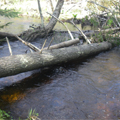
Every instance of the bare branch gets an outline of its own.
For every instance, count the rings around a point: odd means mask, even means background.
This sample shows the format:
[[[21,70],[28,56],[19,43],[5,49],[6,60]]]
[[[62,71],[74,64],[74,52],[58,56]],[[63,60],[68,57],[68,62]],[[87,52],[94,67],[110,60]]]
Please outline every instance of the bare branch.
[[[54,38],[53,36],[50,42],[50,44],[49,44],[47,49],[49,49],[50,46]]]
[[[77,27],[73,21],[70,22],[77,28],[84,38],[89,44],[91,44],[90,40],[89,40],[85,34],[84,34],[82,30]]]
[[[47,39],[44,41],[44,43],[41,49],[40,54],[41,54],[44,47],[46,43]]]
[[[6,36],[6,39],[8,46],[11,57],[12,55],[12,51],[9,41],[9,40]]]
[[[30,43],[25,41],[19,37],[15,35],[15,37],[19,40],[24,44],[31,48],[32,50],[36,51],[40,51],[40,49],[35,46],[34,45]]]
[[[44,19],[42,14],[41,5],[40,7],[40,2],[41,1],[37,0],[38,4],[39,11],[41,19],[42,25],[43,29],[44,27]]]
[[[52,0],[48,0],[50,1],[51,8],[53,13],[54,9],[53,5]]]
[[[60,22],[60,23],[64,25],[68,32],[72,40],[73,39],[74,39],[71,32],[70,31],[66,25],[56,17],[53,15],[47,12],[48,14],[52,16]]]

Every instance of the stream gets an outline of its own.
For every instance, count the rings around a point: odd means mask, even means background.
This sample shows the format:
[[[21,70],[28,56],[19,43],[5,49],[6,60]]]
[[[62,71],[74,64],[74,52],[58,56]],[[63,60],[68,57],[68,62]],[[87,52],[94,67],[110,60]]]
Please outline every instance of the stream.
[[[116,120],[120,119],[120,76],[120,47],[117,47],[111,50],[101,53],[95,56],[92,56],[86,59],[78,60],[65,64],[56,66],[49,68],[45,68],[27,72],[12,76],[0,78],[0,109],[10,112],[10,115],[15,119],[19,118],[24,119],[28,116],[28,113],[31,109],[36,111],[39,115],[38,117],[42,120],[47,119],[52,120],[65,119],[63,120],[72,119],[104,119],[108,120],[112,119]],[[24,53],[26,54],[30,52],[28,48],[19,41],[10,41],[13,52],[14,55]],[[24,25],[24,30],[28,28],[31,23],[35,22],[37,26],[37,22],[30,19],[25,19],[17,18],[15,27],[19,24]],[[9,56],[9,52],[6,41],[0,45],[0,57]],[[62,42],[64,36],[65,40],[69,38],[68,34],[64,33],[62,35],[58,33],[55,37],[54,44],[61,40]],[[39,38],[35,41],[31,42],[38,47],[41,47],[44,41],[44,38]],[[23,31],[23,27],[19,27],[19,31],[16,27],[12,32],[16,31],[16,34]],[[50,40],[51,40],[51,36],[49,36],[46,46],[48,45]],[[77,31],[72,25],[70,30]],[[58,28],[57,26],[54,28],[59,29],[65,30],[60,27]],[[73,35],[76,37],[79,35],[75,34]]]

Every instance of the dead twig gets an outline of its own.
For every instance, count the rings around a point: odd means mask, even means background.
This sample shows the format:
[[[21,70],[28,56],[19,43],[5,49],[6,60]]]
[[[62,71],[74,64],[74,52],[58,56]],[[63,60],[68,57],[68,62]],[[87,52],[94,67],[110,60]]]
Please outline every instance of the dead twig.
[[[8,46],[11,57],[12,55],[12,51],[9,41],[9,40],[6,36],[6,39]]]
[[[40,6],[40,2],[41,1],[37,0],[38,4],[39,11],[41,19],[42,25],[43,29],[44,27],[44,19],[42,13],[41,4]]]
[[[32,44],[28,42],[25,41],[19,37],[15,35],[15,37],[19,40],[24,44],[29,47],[33,50],[36,51],[40,51],[40,49]]]
[[[50,47],[52,42],[54,38],[53,36],[50,42],[50,44],[49,44],[47,49],[49,49],[49,47]]]
[[[41,54],[44,47],[46,43],[47,39],[44,41],[44,43],[40,51],[40,55]]]
[[[54,11],[54,7],[52,1],[53,0],[49,0],[52,12]]]
[[[47,12],[48,14],[52,16],[62,24],[64,25],[68,32],[72,40],[74,39],[72,34],[66,25],[56,17],[53,15]]]
[[[77,28],[84,38],[89,44],[91,44],[90,40],[89,40],[85,34],[84,34],[82,30],[77,27],[73,21],[72,19],[71,23]]]

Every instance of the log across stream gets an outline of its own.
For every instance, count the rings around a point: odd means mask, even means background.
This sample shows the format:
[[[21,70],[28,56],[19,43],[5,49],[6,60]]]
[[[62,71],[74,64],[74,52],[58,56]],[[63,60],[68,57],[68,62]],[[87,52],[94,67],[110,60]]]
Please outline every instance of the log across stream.
[[[36,52],[27,54],[18,55],[14,55],[6,57],[0,58],[0,77],[4,77],[17,74],[20,73],[32,70],[37,69],[44,67],[48,67],[54,65],[59,64],[73,60],[77,59],[81,59],[85,57],[99,53],[103,51],[105,51],[112,48],[112,44],[107,42],[102,42],[104,43],[95,43],[88,45],[88,44],[76,46],[74,46],[62,48],[50,50],[46,50],[41,53],[40,52]]]

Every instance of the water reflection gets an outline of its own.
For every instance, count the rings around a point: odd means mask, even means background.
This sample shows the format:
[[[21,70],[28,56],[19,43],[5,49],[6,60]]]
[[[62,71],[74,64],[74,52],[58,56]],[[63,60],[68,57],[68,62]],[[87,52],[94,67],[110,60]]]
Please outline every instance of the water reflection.
[[[23,120],[28,115],[28,111],[32,108],[37,110],[35,111],[39,113],[39,118],[44,119],[112,119],[116,120],[120,118],[120,80],[120,48],[116,48],[108,52],[102,53],[95,57],[93,57],[83,61],[73,61],[72,63],[66,64],[62,66],[54,67],[49,69],[45,69],[35,74],[28,78],[24,79],[20,82],[12,85],[1,90],[0,95],[0,108],[5,109],[3,110],[11,111],[11,115],[15,118],[21,117]]]
[[[38,25],[40,23],[38,19],[34,18],[26,17],[12,18],[8,18],[0,16],[1,22],[1,24],[4,24],[8,22],[12,22],[12,24],[8,26],[3,29],[1,29],[1,31],[15,34],[18,34],[30,28],[28,27],[33,24]]]
[[[40,23],[40,19],[37,18],[27,17],[11,18],[8,18],[0,16],[1,21],[0,22],[2,24],[6,24],[8,22],[12,22],[12,24],[2,29],[1,28],[1,32],[6,32],[15,34],[19,34],[26,30],[30,28],[30,26],[34,24],[36,26],[40,25],[41,21]],[[65,30],[66,32],[66,28],[60,23],[58,21],[54,28],[56,30]],[[73,25],[69,23],[64,23],[68,26],[69,30],[74,31],[78,31]],[[84,28],[81,27],[81,24],[76,25],[78,26],[76,27],[81,28],[84,30],[89,30],[94,29],[93,27],[89,26],[84,26]],[[45,24],[49,23],[47,22],[49,21],[45,21]]]

